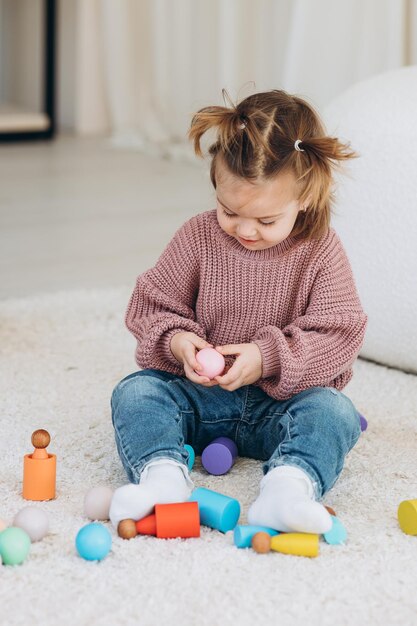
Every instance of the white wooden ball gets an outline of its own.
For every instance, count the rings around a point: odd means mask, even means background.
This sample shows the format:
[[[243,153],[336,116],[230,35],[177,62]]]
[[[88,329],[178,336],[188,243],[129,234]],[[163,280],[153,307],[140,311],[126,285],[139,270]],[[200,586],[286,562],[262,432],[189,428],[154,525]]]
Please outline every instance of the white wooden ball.
[[[28,534],[32,542],[41,541],[45,536],[49,529],[49,520],[47,514],[39,508],[32,506],[27,506],[20,510],[15,516],[13,520],[12,526],[21,528],[23,530]]]
[[[86,494],[84,500],[84,514],[90,519],[104,521],[109,519],[109,512],[113,491],[110,487],[103,485],[102,486],[92,487]]]

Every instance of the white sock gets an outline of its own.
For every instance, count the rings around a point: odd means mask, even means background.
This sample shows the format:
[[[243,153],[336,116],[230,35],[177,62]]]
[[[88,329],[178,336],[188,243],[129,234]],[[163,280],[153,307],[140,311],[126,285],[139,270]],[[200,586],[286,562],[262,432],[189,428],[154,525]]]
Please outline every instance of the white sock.
[[[130,483],[115,490],[111,502],[109,515],[111,522],[116,530],[120,521],[124,519],[138,520],[152,513],[155,504],[163,504],[187,501],[193,488],[193,484],[189,476],[187,467],[171,459],[163,458],[146,465],[141,474],[139,484]]]
[[[326,533],[332,526],[331,516],[324,506],[314,500],[314,490],[312,482],[308,475],[302,470],[294,466],[284,465],[275,467],[264,476],[260,484],[260,494],[248,511],[248,522],[252,525],[263,525],[284,532]]]

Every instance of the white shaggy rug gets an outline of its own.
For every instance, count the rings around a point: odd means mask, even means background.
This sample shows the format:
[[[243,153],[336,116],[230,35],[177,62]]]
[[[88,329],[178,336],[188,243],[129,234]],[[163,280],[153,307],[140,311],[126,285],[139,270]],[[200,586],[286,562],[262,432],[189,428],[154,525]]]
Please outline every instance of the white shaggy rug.
[[[417,377],[360,360],[355,365],[355,376],[345,391],[369,420],[369,427],[349,456],[342,476],[324,501],[333,507],[347,528],[349,538],[345,546],[330,546],[321,541],[319,557],[312,559],[277,554],[260,555],[233,547],[232,536],[204,528],[200,539],[166,540],[144,537],[124,542],[112,530],[113,544],[110,554],[101,562],[86,562],[76,554],[74,542],[77,531],[88,521],[83,515],[83,497],[89,487],[104,483],[114,488],[127,482],[114,443],[109,404],[112,388],[121,378],[136,369],[133,357],[134,340],[124,328],[123,316],[131,288],[53,294],[0,302],[1,403],[0,517],[10,523],[17,511],[28,503],[21,498],[23,455],[32,451],[30,440],[33,429],[46,428],[52,436],[49,451],[57,454],[57,499],[37,504],[49,514],[51,529],[45,540],[32,544],[28,558],[22,566],[0,566],[0,623],[6,626],[36,624],[44,626],[121,625],[139,624],[144,626],[180,624],[185,626],[271,624],[341,625],[346,624],[417,624],[417,538],[402,534],[395,515],[400,501],[417,497]],[[196,486],[206,486],[237,498],[242,504],[241,523],[245,523],[248,506],[256,495],[262,464],[241,458],[225,477],[209,477],[198,462],[193,473]]]

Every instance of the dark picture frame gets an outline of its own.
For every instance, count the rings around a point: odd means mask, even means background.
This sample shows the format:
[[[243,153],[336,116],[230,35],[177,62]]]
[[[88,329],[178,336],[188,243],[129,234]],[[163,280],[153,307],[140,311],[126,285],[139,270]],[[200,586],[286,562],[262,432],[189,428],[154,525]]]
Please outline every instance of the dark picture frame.
[[[33,140],[49,140],[53,138],[56,130],[55,111],[55,98],[56,46],[56,0],[44,0],[44,13],[45,37],[43,53],[43,111],[49,120],[49,124],[48,128],[41,130],[37,129],[32,131],[27,129],[20,131],[14,130],[8,131],[0,130],[0,142],[24,141]]]

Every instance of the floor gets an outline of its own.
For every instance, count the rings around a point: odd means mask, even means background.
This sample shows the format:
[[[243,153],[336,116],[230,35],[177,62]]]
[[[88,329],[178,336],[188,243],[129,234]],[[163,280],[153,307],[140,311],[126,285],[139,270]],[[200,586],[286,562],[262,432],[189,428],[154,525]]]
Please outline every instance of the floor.
[[[209,176],[209,162],[198,160],[194,163],[179,163],[141,154],[131,150],[113,148],[106,139],[81,139],[62,135],[56,141],[0,145],[0,299],[61,290],[134,284],[135,277],[154,263],[178,227],[192,215],[214,207],[214,193]]]

